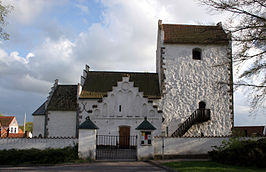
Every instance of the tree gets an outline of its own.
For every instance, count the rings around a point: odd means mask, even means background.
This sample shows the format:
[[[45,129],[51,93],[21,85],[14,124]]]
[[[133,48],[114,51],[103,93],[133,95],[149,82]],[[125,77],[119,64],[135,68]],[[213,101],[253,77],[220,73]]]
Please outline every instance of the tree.
[[[3,5],[1,0],[0,1],[0,39],[7,40],[9,39],[9,34],[4,31],[4,27],[5,27],[7,23],[6,22],[6,18],[8,14],[12,8],[12,6],[8,5],[9,6],[5,6]]]
[[[25,128],[26,131],[32,132],[33,128],[33,123],[31,122],[27,122]],[[18,127],[24,132],[23,129],[24,131],[24,126],[23,125]]]
[[[251,91],[251,108],[253,111],[261,107],[263,108],[265,105],[266,93],[266,77],[265,73],[266,65],[266,61],[265,57],[266,51],[266,1],[264,0],[200,0],[201,3],[210,7],[214,10],[221,12],[226,12],[230,14],[229,20],[225,26],[225,30],[231,33],[232,37],[233,50],[233,63],[237,70],[238,77],[238,81],[233,83],[236,87],[243,86],[248,87]],[[243,67],[245,68],[243,71]]]

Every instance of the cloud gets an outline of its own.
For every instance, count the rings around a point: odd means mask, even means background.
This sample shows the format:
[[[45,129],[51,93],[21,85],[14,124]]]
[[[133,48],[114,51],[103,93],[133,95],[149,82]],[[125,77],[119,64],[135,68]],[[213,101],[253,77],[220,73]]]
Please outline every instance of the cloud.
[[[4,1],[3,0],[4,4],[12,5],[13,9],[11,10],[11,14],[8,16],[10,17],[12,21],[17,22],[23,24],[30,24],[38,18],[42,13],[47,12],[48,12],[52,5],[57,4],[50,1],[42,0],[35,1],[29,0],[6,0],[8,1]]]
[[[76,4],[76,7],[80,9],[80,11],[86,14],[90,13],[89,12],[89,10],[87,6],[80,4]]]
[[[13,52],[8,55],[4,50],[0,49],[0,85],[5,88],[7,89],[14,90],[18,90],[32,92],[36,92],[42,94],[43,94],[48,91],[47,88],[49,88],[50,83],[47,81],[42,80],[31,76],[31,70],[29,65],[29,61],[34,57],[33,53],[29,53],[26,58],[20,57],[18,52]]]

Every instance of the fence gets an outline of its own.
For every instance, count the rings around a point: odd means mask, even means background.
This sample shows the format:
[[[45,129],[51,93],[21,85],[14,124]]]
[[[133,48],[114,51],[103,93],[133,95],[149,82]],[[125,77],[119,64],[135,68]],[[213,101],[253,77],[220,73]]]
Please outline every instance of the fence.
[[[135,159],[137,158],[137,154],[136,150],[137,146],[137,136],[121,136],[103,135],[97,135],[96,138],[96,159],[100,160],[101,159]]]

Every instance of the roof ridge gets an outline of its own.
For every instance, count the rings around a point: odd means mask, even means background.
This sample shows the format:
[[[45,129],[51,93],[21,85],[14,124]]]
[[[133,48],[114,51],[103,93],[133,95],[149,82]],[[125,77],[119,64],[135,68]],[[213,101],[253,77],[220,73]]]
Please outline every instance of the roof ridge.
[[[135,72],[121,71],[88,71],[88,73],[121,73],[136,74],[157,74],[159,73],[153,72]]]
[[[60,84],[57,86],[77,86],[77,84]]]
[[[0,118],[9,118],[14,117],[16,116],[0,116]]]
[[[163,25],[176,26],[191,26],[204,27],[217,27],[222,28],[220,26],[214,25],[203,25],[189,24],[161,24]]]

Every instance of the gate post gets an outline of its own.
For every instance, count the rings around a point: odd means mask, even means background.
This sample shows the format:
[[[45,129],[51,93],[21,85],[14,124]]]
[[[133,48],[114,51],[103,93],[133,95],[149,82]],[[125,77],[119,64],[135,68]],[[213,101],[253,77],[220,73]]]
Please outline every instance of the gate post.
[[[89,117],[87,117],[85,122],[82,123],[79,127],[79,136],[78,149],[79,157],[83,159],[88,159],[95,160],[96,158],[96,135],[98,127],[91,121]]]
[[[153,159],[154,155],[154,144],[152,143],[153,141],[153,131],[157,129],[147,120],[147,117],[145,117],[143,122],[135,129],[138,130],[139,130],[139,134],[140,138],[137,145],[137,159],[140,160]]]

